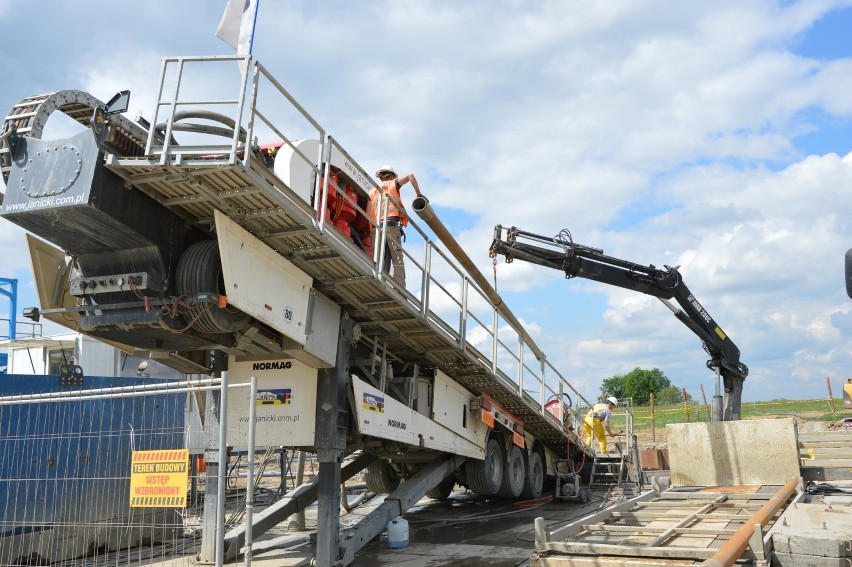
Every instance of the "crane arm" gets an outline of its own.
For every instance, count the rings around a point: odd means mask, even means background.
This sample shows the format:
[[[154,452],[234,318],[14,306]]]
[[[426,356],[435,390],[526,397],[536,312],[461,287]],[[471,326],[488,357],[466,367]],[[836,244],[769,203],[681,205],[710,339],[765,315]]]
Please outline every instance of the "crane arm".
[[[727,335],[698,301],[686,285],[677,267],[663,266],[662,270],[652,265],[646,266],[605,255],[601,249],[574,243],[569,231],[563,230],[555,237],[548,237],[525,231],[515,227],[507,228],[497,225],[489,252],[491,257],[504,255],[508,264],[516,259],[562,271],[567,278],[579,277],[596,281],[653,296],[663,302],[684,325],[698,336],[710,358],[707,362],[708,367],[717,371],[724,380],[726,392],[735,394],[730,401],[728,416],[739,415],[739,394],[742,388],[742,382],[748,374],[748,367],[740,361],[740,351]]]

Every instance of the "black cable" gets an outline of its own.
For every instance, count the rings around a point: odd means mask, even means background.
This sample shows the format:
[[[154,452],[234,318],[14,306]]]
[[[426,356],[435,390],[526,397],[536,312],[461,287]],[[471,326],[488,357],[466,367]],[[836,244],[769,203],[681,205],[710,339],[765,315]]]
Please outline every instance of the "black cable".
[[[842,488],[826,483],[816,483],[812,481],[807,485],[807,492],[811,494],[852,494],[852,490]]]
[[[513,507],[517,509],[491,514],[476,515],[457,518],[459,517],[447,518],[441,517],[435,518],[413,519],[408,520],[409,523],[441,523],[449,525],[460,523],[472,522],[489,520],[518,513],[537,509],[551,502],[552,502],[552,497],[534,506],[528,507],[522,507],[518,506],[524,502],[515,503]]]
[[[546,528],[570,522],[587,515],[591,513],[595,513],[600,510],[603,506],[592,512],[584,511],[566,519],[551,523],[545,525]],[[535,530],[534,526],[515,535],[517,539],[526,543],[535,543],[535,539],[528,539],[521,537],[522,535]],[[589,499],[588,503],[594,502],[596,499]],[[605,502],[606,498],[600,498],[600,500]]]

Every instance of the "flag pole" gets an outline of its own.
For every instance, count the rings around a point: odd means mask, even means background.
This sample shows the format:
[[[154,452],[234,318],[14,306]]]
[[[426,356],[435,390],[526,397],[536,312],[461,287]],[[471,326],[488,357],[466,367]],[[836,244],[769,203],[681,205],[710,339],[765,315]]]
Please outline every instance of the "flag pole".
[[[257,17],[259,9],[260,0],[256,0],[251,33],[248,53],[251,58],[253,54],[253,44],[256,26]]]

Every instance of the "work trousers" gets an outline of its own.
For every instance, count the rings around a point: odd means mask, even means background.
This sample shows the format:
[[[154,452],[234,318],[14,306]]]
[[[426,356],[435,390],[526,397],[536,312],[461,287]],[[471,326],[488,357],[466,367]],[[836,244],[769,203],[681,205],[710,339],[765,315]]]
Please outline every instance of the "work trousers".
[[[386,227],[387,248],[386,253],[389,257],[393,269],[392,278],[404,288],[406,285],[406,276],[404,262],[404,255],[402,249],[402,242],[401,240],[402,230],[400,226],[388,225]]]
[[[583,426],[586,437],[586,445],[590,447],[592,440],[592,433],[594,430],[594,436],[598,441],[601,453],[604,454],[607,452],[607,439],[602,422],[600,419],[593,416],[586,416],[584,420]]]

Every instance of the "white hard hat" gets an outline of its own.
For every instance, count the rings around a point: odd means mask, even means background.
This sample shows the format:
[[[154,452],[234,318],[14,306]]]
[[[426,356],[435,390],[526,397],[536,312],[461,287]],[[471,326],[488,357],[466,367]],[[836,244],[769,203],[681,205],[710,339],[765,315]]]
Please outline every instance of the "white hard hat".
[[[607,401],[612,404],[616,406],[618,405],[618,401],[617,398],[611,396],[607,398]]]
[[[393,167],[389,165],[384,165],[377,170],[375,175],[380,178],[384,173],[390,173],[394,175],[396,178],[396,173]]]

